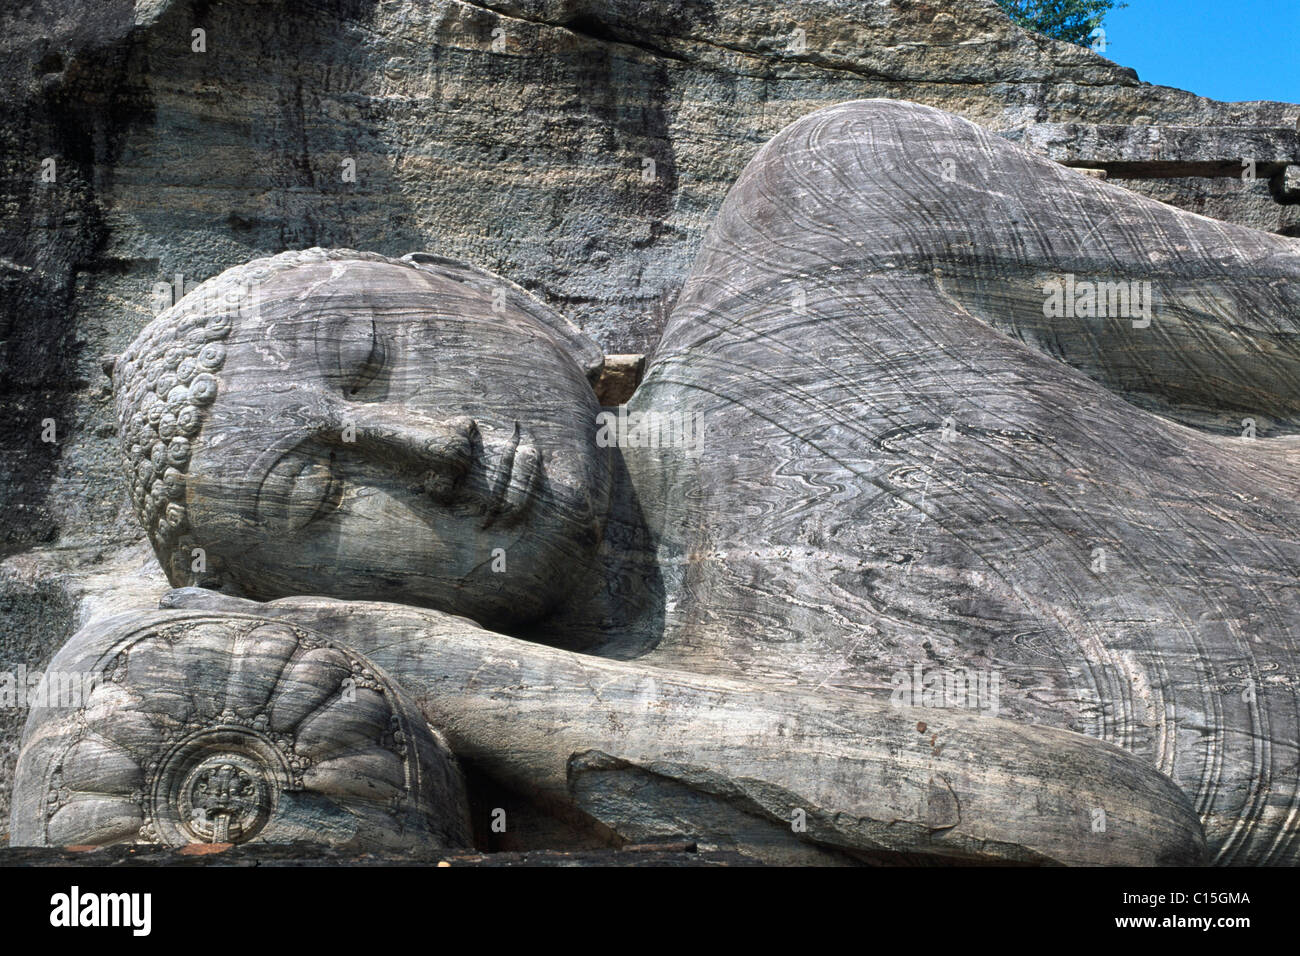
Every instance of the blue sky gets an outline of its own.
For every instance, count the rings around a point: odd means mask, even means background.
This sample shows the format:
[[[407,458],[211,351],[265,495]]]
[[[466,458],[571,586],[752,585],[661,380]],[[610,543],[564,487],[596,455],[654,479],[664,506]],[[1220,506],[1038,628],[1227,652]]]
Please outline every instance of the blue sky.
[[[1104,23],[1108,47],[1103,55],[1119,64],[1134,68],[1142,81],[1179,88],[1220,100],[1233,101],[1267,99],[1300,104],[1300,0],[1129,0],[1128,8],[1110,11]]]

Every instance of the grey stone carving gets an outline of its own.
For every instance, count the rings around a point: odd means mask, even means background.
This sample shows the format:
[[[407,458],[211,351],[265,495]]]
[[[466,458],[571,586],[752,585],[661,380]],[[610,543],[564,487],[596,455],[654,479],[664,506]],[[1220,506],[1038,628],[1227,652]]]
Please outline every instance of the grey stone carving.
[[[1111,181],[1192,212],[1291,236],[1299,235],[1297,105],[1276,102],[1224,103],[1139,80],[1119,47],[1105,54],[1019,29],[992,0],[944,4],[847,0],[674,0],[668,4],[570,0],[396,0],[278,5],[274,25],[243,3],[194,4],[184,0],[46,0],[0,6],[5,147],[0,153],[0,231],[8,241],[0,261],[0,381],[0,497],[15,503],[0,511],[0,660],[41,669],[89,617],[154,604],[164,576],[144,562],[146,550],[117,468],[116,414],[100,368],[105,355],[119,356],[168,299],[238,263],[311,246],[365,249],[392,255],[427,249],[479,263],[521,283],[614,353],[650,352],[724,196],[760,146],[791,122],[824,105],[872,97],[896,97],[948,110],[1065,163],[1101,169]],[[0,709],[0,841],[4,840],[23,714]],[[206,53],[191,48],[194,28],[207,30]],[[1244,156],[1256,162],[1254,182],[1242,182]],[[57,422],[57,440],[46,441],[46,418]]]
[[[620,409],[601,409],[592,390],[601,356],[569,323],[510,283],[450,259],[315,249],[242,265],[201,286],[148,327],[115,365],[114,384],[133,503],[175,588],[163,609],[85,628],[54,663],[73,672],[130,635],[150,647],[178,629],[292,629],[293,641],[321,640],[378,676],[383,704],[409,722],[404,692],[462,761],[589,831],[627,842],[682,834],[780,862],[956,860],[1120,864],[1294,862],[1297,790],[1295,636],[1300,529],[1295,509],[1300,251],[1292,240],[1197,217],[1064,168],[944,112],[907,103],[867,99],[821,110],[788,127],[754,157],[722,206],[637,391]],[[112,809],[66,814],[54,776],[81,731],[114,741],[136,711],[165,711],[171,690],[145,670],[130,705],[97,704],[28,723],[13,813],[15,843],[278,839],[268,821],[308,780],[292,776],[299,744],[231,744],[223,707],[210,705],[211,754],[158,758],[139,828],[107,763],[78,782]],[[438,786],[398,788],[417,813],[398,824],[379,818],[363,839],[449,846],[466,837],[452,757],[433,740],[406,758],[409,772]],[[228,687],[233,674],[262,673],[264,652],[240,639],[185,644],[193,687]],[[351,793],[387,777],[360,762],[350,769]]]
[[[383,673],[347,647],[291,623],[250,616],[145,612],[118,616],[81,633],[57,655],[54,674],[83,676],[80,701],[54,699],[32,712],[19,765],[20,788],[12,828],[14,845],[107,845],[124,841],[165,844],[316,841],[359,850],[433,849],[468,845],[469,826],[463,782],[454,758],[405,694]]]

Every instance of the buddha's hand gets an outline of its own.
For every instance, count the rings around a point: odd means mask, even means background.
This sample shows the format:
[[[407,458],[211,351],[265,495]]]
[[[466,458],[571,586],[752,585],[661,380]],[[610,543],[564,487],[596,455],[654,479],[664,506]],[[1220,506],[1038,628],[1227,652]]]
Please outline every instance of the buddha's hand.
[[[16,774],[11,833],[13,845],[66,845],[317,842],[356,851],[433,851],[469,845],[465,789],[455,759],[402,689],[383,670],[334,635],[258,612],[260,606],[207,593],[209,607],[129,613],[87,625],[57,654],[46,675],[56,677],[28,719]]]

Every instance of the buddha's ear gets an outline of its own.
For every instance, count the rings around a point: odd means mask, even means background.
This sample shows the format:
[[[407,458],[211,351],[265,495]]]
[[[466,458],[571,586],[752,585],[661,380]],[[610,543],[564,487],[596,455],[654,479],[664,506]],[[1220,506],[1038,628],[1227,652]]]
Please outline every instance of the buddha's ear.
[[[108,378],[112,379],[116,364],[120,356],[115,354],[106,354],[100,357],[100,365],[103,372]]]

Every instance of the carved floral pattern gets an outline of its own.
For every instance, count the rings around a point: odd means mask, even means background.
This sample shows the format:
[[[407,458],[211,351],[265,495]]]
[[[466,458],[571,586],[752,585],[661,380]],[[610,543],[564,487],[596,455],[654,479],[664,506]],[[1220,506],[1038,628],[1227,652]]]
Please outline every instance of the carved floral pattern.
[[[108,679],[95,688],[73,719],[47,777],[44,830],[48,843],[158,843],[280,841],[312,835],[318,830],[347,825],[391,830],[409,844],[438,808],[420,763],[451,756],[434,741],[422,719],[381,672],[350,650],[291,624],[244,617],[198,615],[137,631],[101,658]]]

